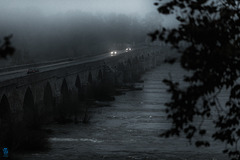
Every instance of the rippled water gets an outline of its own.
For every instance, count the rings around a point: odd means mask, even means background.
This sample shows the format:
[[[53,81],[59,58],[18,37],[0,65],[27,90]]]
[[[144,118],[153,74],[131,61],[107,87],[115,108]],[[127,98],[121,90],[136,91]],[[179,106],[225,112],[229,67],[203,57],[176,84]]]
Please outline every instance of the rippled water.
[[[94,108],[90,124],[78,124],[54,125],[48,126],[54,131],[49,140],[51,144],[51,151],[24,155],[24,159],[44,160],[48,159],[57,160],[69,160],[78,159],[85,160],[92,159],[96,160],[113,159],[139,159],[150,160],[154,159],[165,160],[200,160],[204,159],[215,160],[223,160],[228,158],[221,152],[224,147],[225,146],[220,143],[213,142],[211,148],[196,148],[193,146],[189,145],[188,141],[182,137],[165,139],[158,136],[161,132],[170,126],[170,122],[166,119],[166,115],[164,112],[164,103],[169,99],[169,95],[166,92],[166,86],[162,83],[162,79],[170,77],[182,80],[181,76],[183,72],[178,64],[173,66],[166,64],[164,64],[146,73],[142,78],[144,81],[144,88],[140,91],[131,91],[126,93],[125,95],[117,96],[115,101],[109,103],[107,107]],[[207,121],[203,124],[205,124],[209,131],[214,127]]]

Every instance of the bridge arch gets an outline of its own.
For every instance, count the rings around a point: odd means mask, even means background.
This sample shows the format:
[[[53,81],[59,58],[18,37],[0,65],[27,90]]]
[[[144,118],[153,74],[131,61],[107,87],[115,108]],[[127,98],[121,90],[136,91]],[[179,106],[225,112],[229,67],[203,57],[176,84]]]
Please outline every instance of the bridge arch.
[[[92,73],[90,72],[89,71],[88,78],[88,83],[86,87],[86,89],[85,96],[86,94],[85,98],[88,99],[92,99],[94,96],[94,87],[95,87],[93,83]]]
[[[137,57],[135,57],[135,63],[139,63],[139,58]]]
[[[124,70],[124,63],[122,62],[117,64],[119,65],[117,66],[118,70],[122,70],[120,71]]]
[[[7,96],[4,94],[1,99],[0,104],[0,124],[3,123],[8,123],[10,121],[11,115],[11,111],[9,102]]]
[[[34,102],[34,98],[31,90],[30,87],[28,87],[25,93],[23,104],[23,119],[27,126],[29,127],[33,127],[33,125],[35,125],[36,120],[37,116],[36,118],[37,113]]]
[[[93,81],[92,74],[93,73],[89,72],[88,77],[88,83],[92,83]]]
[[[49,82],[48,81],[44,89],[44,98],[43,96],[44,105],[45,109],[44,107],[44,112],[47,113],[52,112],[54,107],[54,99],[52,90],[51,86]]]
[[[102,80],[103,78],[103,74],[101,68],[98,72],[98,80]]]
[[[79,88],[77,89],[81,88],[81,82],[79,76],[80,75],[77,75],[75,83],[76,88]]]
[[[64,77],[63,82],[61,87],[62,101],[64,105],[67,105],[69,103],[70,99],[70,94],[67,83],[66,79]]]
[[[132,61],[129,59],[128,58],[127,64],[131,66],[132,65]]]
[[[84,90],[80,79],[79,75],[77,75],[75,83],[75,85],[78,91],[78,98],[79,100],[83,100],[84,98]]]

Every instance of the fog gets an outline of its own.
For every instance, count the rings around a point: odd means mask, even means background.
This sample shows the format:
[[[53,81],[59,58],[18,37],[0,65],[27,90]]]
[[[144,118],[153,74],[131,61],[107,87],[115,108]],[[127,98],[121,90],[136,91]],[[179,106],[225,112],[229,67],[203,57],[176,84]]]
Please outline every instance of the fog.
[[[14,0],[8,1],[0,0],[0,38],[13,33],[12,43],[17,50],[13,57],[8,58],[8,60],[1,63],[1,65],[12,65],[30,63],[42,61],[53,60],[70,57],[81,57],[99,54],[107,52],[112,49],[120,49],[126,46],[142,43],[149,40],[147,33],[159,28],[161,24],[165,21],[157,12],[156,7],[153,5],[154,1],[148,0],[90,0],[42,0]]]
[[[2,9],[29,9],[29,8],[41,10],[45,15],[56,14],[66,12],[72,10],[80,10],[84,12],[99,13],[97,12],[106,13],[110,13],[114,12],[115,13],[134,14],[143,15],[154,9],[153,3],[156,1],[152,0],[33,0],[11,0],[7,1],[5,0],[1,0],[0,4]]]

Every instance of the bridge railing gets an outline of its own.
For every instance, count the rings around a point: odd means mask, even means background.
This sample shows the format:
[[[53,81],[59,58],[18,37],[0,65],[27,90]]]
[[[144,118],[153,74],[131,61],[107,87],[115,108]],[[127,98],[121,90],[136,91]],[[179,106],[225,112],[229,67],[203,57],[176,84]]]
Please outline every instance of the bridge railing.
[[[99,55],[94,55],[96,56],[86,57],[88,56],[82,57],[77,57],[67,58],[56,60],[48,61],[44,62],[34,63],[29,64],[19,65],[8,67],[0,68],[0,73],[4,72],[8,72],[16,70],[32,68],[38,67],[46,65],[55,64],[63,62],[73,61],[74,59],[74,61],[79,60],[83,60],[87,58],[91,58],[97,56],[101,56]],[[135,46],[133,52],[138,50],[142,50],[147,48],[148,47],[153,47],[148,45],[144,44],[146,45],[141,45]],[[107,53],[106,51],[105,55]]]

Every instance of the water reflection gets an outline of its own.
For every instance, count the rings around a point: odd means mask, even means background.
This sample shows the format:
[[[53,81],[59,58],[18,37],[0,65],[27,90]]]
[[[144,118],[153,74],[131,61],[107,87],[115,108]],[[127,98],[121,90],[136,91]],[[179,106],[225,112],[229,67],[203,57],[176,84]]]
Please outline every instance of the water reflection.
[[[104,142],[99,140],[94,139],[82,138],[77,139],[75,138],[49,138],[49,141],[56,142],[80,142],[78,141],[87,142],[99,143]]]
[[[162,83],[162,79],[168,78],[170,72],[176,78],[181,80],[181,73],[183,72],[178,65],[171,66],[167,64],[165,64],[147,73],[143,76],[144,84],[143,90],[133,91],[127,92],[125,95],[117,96],[115,101],[111,102],[100,108],[93,108],[91,111],[93,114],[89,124],[83,124],[53,125],[49,126],[55,132],[49,140],[51,143],[51,151],[36,155],[29,155],[24,158],[27,159],[51,159],[55,160],[64,159],[85,159],[149,159],[184,160],[182,159],[193,160],[210,159],[221,160],[228,159],[221,152],[224,146],[220,143],[213,142],[211,148],[196,148],[193,146],[189,145],[188,141],[183,137],[165,139],[158,136],[161,132],[170,126],[170,122],[166,120],[166,115],[164,111],[164,103],[169,99],[169,95],[166,92],[166,86]],[[209,131],[213,129],[212,125],[207,123]]]

